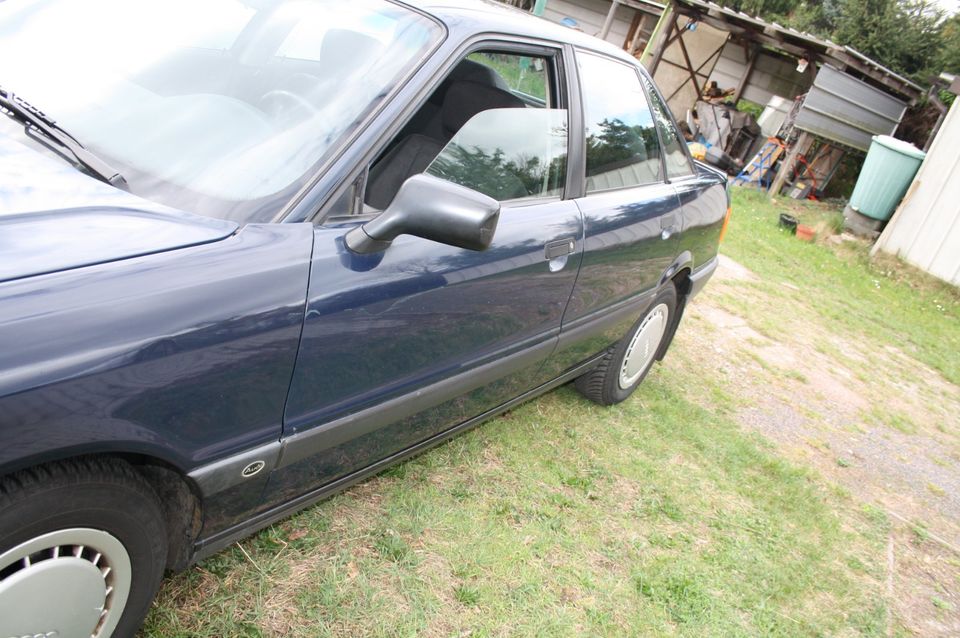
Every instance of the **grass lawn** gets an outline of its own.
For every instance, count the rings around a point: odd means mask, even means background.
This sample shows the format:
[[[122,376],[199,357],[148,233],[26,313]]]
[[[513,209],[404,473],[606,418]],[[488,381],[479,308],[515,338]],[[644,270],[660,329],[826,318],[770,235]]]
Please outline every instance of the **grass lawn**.
[[[832,328],[852,338],[872,340],[876,346],[891,345],[935,369],[949,382],[960,385],[960,290],[920,273],[882,252],[871,261],[866,244],[858,242],[844,243],[832,250],[795,240],[774,224],[785,203],[779,209],[771,205],[767,197],[754,190],[736,189],[735,214],[723,252],[751,269],[763,279],[758,287],[790,303],[795,312],[785,312],[782,306],[766,317],[779,321],[777,325],[766,324],[765,328],[772,333],[781,333],[807,321],[811,313],[829,321]],[[842,224],[842,215],[838,210],[822,205],[795,203],[791,212],[805,223],[825,230]],[[781,284],[785,281],[817,292],[812,298],[791,299]],[[786,324],[779,322],[791,316]]]
[[[756,276],[740,285],[708,285],[667,358],[628,402],[607,409],[590,403],[563,387],[252,537],[166,581],[143,632],[147,636],[875,636],[910,634],[891,605],[889,550],[893,523],[883,508],[865,502],[811,464],[782,452],[775,442],[743,424],[742,414],[755,400],[741,388],[754,381],[761,388],[803,387],[812,379],[742,355],[721,362],[708,346],[728,338],[694,312],[700,303],[749,319],[754,341],[804,334],[803,347],[850,367],[852,354],[808,327],[829,325],[833,334],[882,350],[887,345],[953,384],[960,382],[960,295],[889,260],[868,261],[863,245],[804,244],[777,230],[778,208],[761,195],[736,189],[734,215],[724,250]],[[829,227],[836,213],[823,206],[794,205],[794,213]],[[937,594],[929,612],[949,618],[954,604],[949,592]],[[894,428],[897,414],[881,409],[871,417]],[[838,471],[856,470],[856,458],[836,460]],[[728,375],[714,371],[732,364],[745,366]]]

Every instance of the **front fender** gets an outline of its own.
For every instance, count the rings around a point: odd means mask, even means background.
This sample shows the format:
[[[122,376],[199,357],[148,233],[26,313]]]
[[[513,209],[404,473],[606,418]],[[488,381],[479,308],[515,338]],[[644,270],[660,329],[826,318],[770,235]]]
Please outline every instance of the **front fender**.
[[[295,358],[303,317],[313,233],[309,224],[251,225],[219,242],[0,284],[0,387],[0,474],[30,464],[78,453],[129,452],[158,457],[185,471],[279,437],[284,403]]]

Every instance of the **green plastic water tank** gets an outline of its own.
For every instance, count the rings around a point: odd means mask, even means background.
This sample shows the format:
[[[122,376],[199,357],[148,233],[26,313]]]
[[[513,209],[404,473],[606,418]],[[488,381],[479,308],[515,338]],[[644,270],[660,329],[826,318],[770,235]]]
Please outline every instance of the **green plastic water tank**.
[[[874,219],[884,221],[889,219],[907,190],[925,157],[925,153],[909,143],[887,136],[874,136],[866,158],[849,203],[851,208],[857,212]]]

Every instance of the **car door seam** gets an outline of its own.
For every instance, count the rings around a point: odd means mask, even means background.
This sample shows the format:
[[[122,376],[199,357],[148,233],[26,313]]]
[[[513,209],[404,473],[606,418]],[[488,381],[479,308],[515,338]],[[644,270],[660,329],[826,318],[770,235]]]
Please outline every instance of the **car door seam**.
[[[281,429],[277,442],[282,443],[285,438],[287,416],[287,409],[297,371],[300,364],[300,354],[303,342],[303,337],[307,316],[310,311],[310,288],[313,272],[313,265],[316,237],[312,223],[311,227],[310,242],[310,253],[308,262],[306,284],[304,295],[304,304],[294,361],[288,381],[286,395],[284,400],[280,417]],[[281,464],[284,447],[282,445],[275,460],[274,466],[270,468],[271,472]]]

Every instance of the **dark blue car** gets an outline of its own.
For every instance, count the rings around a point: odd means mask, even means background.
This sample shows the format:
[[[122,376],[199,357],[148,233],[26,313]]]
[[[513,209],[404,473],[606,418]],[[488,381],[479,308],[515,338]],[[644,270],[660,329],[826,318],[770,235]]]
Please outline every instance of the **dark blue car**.
[[[234,541],[515,405],[568,381],[602,405],[625,400],[666,351],[686,305],[713,273],[728,206],[724,177],[692,160],[662,97],[634,59],[592,37],[492,4],[454,0],[419,7],[387,1],[255,0],[9,0],[0,3],[0,377],[0,636],[132,636],[167,569],[182,569]]]

